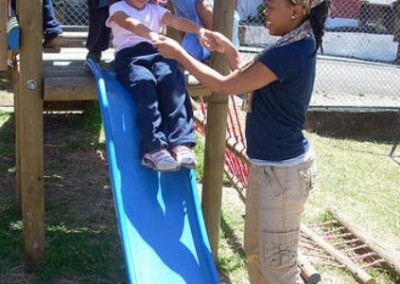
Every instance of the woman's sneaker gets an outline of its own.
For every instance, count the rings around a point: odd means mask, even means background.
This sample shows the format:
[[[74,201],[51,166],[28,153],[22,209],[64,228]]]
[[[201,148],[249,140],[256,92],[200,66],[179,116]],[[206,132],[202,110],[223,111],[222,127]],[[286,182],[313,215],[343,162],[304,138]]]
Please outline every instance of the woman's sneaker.
[[[190,169],[194,169],[196,167],[197,161],[196,157],[192,149],[187,146],[183,145],[177,145],[171,149],[171,152],[174,157],[178,163],[182,166]]]
[[[161,149],[154,152],[144,154],[142,160],[142,165],[157,171],[165,172],[176,171],[180,169],[180,165],[171,155],[166,149]]]

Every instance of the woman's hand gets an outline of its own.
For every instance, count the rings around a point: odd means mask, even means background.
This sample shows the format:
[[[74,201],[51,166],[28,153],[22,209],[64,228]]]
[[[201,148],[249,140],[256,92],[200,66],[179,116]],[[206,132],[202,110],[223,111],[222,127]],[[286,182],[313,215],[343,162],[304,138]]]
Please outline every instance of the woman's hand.
[[[204,31],[202,37],[202,45],[211,51],[215,51],[221,53],[225,53],[227,46],[231,45],[230,40],[220,33],[215,31],[205,30]]]
[[[163,35],[159,35],[159,36],[158,40],[154,41],[154,46],[163,57],[171,59],[178,59],[179,55],[180,55],[185,52],[184,51],[182,47],[179,43],[172,39]]]

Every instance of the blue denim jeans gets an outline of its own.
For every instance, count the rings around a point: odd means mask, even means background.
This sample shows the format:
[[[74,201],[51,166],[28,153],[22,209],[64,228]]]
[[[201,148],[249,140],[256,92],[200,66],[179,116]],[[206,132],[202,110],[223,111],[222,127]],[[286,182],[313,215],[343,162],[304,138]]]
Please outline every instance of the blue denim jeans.
[[[106,26],[105,23],[109,15],[108,1],[100,0],[87,0],[89,19],[89,30],[88,37],[86,42],[86,46],[89,52],[93,52],[100,53],[103,51],[107,50],[109,46],[111,29]]]
[[[136,120],[141,135],[140,148],[140,155],[162,148],[168,148],[176,145],[189,144],[193,146],[195,142],[194,124],[190,98],[186,90],[184,76],[175,60],[166,59],[161,56],[151,44],[147,43],[142,43],[135,46],[123,49],[116,53],[114,66],[117,76],[120,81],[128,90],[133,97],[137,107]]]
[[[202,25],[202,23],[197,12],[196,7],[196,0],[171,0],[174,7],[175,12],[175,16],[187,18],[199,25]],[[187,52],[191,55],[197,59],[201,61],[207,61],[210,57],[210,53],[208,50],[201,47],[199,42],[198,35],[194,34],[187,33],[182,40],[182,45]],[[236,47],[240,45],[238,35],[239,20],[240,20],[239,14],[235,11],[234,17],[232,41]],[[211,5],[215,5],[213,0],[209,0]]]
[[[62,30],[58,21],[56,20],[54,12],[54,8],[51,0],[43,0],[43,34],[45,38],[48,37],[55,36],[62,33]],[[12,14],[15,15],[16,13],[16,1],[12,0],[11,3]]]

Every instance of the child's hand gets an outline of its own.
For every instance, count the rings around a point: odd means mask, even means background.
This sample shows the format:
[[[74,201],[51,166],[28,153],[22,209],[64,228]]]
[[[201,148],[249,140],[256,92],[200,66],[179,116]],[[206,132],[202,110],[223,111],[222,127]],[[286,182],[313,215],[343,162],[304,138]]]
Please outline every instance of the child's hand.
[[[206,33],[207,29],[203,28],[202,27],[199,31],[198,35],[199,39],[199,42],[202,47],[205,48],[209,49],[208,36],[207,38]]]
[[[149,37],[150,35],[150,39],[154,42],[155,42],[159,41],[160,37],[160,34],[159,34],[155,32],[150,32]]]
[[[172,39],[163,35],[159,35],[159,39],[154,42],[154,46],[163,57],[171,59],[177,59],[179,55],[183,53],[183,49],[179,43]]]

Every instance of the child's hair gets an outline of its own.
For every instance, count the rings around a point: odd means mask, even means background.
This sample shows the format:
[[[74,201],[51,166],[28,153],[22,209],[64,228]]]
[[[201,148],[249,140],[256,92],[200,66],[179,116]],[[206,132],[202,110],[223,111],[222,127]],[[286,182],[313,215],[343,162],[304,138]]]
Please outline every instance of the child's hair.
[[[309,20],[316,40],[316,49],[314,53],[314,56],[320,47],[323,54],[322,40],[323,34],[324,36],[325,27],[325,23],[328,15],[329,7],[329,2],[326,0],[310,10]]]

